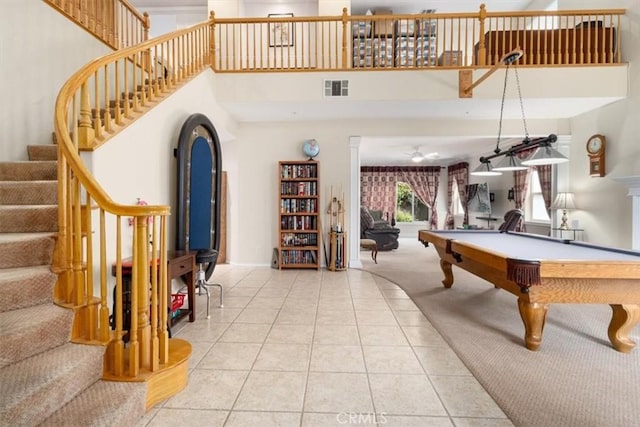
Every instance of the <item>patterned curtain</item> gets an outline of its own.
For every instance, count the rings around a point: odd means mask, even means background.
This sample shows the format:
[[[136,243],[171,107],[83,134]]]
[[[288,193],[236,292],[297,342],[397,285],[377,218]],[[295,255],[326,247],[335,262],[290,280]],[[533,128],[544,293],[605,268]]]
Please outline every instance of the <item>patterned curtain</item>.
[[[380,210],[383,214],[383,219],[387,214],[389,218],[395,213],[397,196],[396,193],[396,171],[388,167],[361,167],[361,206],[364,206],[371,210]]]
[[[464,224],[468,224],[468,217],[466,188],[468,184],[469,170],[468,163],[462,161],[461,163],[455,164],[448,167],[448,181],[447,185],[448,193],[448,201],[447,212],[444,225],[446,229],[454,229],[453,204],[453,199],[452,194],[454,180],[457,184],[458,198],[463,202],[464,216]]]
[[[552,203],[551,197],[552,183],[551,184],[552,176],[552,165],[542,165],[534,167],[537,170],[542,194],[548,214],[550,211],[550,207]]]
[[[419,167],[399,167],[395,168],[397,172],[397,179],[401,180],[409,184],[413,191],[423,203],[429,207],[431,214],[429,223],[430,229],[437,229],[438,220],[437,215],[436,202],[441,171],[439,167],[417,166]]]
[[[529,176],[531,172],[531,168],[525,170],[513,172],[514,180],[514,193],[515,209],[523,209],[524,203],[528,190]],[[523,220],[521,223],[520,229],[517,228],[516,231],[527,231]]]

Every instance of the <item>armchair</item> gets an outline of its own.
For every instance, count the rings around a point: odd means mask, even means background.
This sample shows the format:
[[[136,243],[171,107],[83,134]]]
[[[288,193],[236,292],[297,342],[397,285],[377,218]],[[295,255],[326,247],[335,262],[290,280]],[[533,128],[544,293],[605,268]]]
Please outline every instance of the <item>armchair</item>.
[[[378,251],[390,251],[399,247],[398,239],[400,231],[400,229],[391,226],[387,221],[381,220],[375,220],[367,208],[361,205],[361,239],[370,239],[376,241]]]
[[[499,230],[502,233],[506,231],[514,231],[518,229],[522,221],[523,221],[524,213],[521,209],[512,209],[505,213],[504,218],[504,222],[500,225]]]

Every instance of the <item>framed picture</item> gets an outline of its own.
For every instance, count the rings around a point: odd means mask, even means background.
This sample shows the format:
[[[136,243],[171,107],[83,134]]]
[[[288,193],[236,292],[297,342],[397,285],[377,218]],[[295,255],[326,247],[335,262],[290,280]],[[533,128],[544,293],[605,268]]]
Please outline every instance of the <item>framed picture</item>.
[[[273,23],[268,23],[268,28],[269,46],[274,47],[293,46],[294,42],[294,27],[292,22],[275,22]],[[268,18],[281,18],[294,17],[293,13],[283,13],[279,14],[269,14]]]

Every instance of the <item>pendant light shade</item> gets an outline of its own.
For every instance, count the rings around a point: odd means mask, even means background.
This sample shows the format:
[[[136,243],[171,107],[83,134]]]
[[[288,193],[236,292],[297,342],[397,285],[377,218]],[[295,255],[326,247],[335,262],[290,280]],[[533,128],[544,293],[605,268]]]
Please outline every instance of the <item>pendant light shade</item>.
[[[521,160],[517,156],[513,154],[506,154],[503,158],[493,169],[495,171],[509,171],[526,170],[528,167],[522,164]]]
[[[483,162],[470,173],[471,175],[478,176],[498,176],[502,174],[502,173],[498,171],[494,171],[489,161],[485,161],[487,162]]]
[[[568,158],[567,158],[555,149],[549,145],[545,145],[537,148],[530,157],[520,163],[527,166],[543,165],[558,164],[568,162]]]

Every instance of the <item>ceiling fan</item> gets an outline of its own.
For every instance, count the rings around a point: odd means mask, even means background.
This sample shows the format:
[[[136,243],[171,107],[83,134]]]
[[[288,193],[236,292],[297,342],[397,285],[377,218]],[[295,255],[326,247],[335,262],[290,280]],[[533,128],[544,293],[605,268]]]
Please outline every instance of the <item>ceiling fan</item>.
[[[414,146],[414,151],[410,153],[404,153],[409,156],[412,162],[418,163],[423,161],[424,160],[431,160],[438,159],[439,157],[439,153],[437,152],[433,152],[425,154],[420,151],[420,147],[419,146],[415,147]]]

